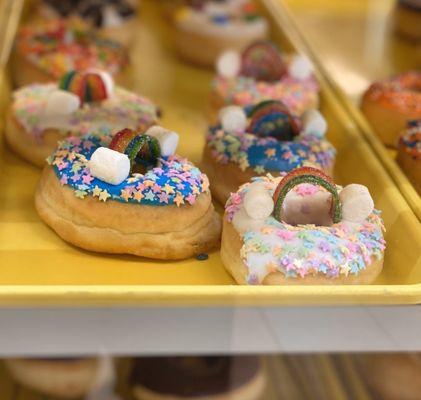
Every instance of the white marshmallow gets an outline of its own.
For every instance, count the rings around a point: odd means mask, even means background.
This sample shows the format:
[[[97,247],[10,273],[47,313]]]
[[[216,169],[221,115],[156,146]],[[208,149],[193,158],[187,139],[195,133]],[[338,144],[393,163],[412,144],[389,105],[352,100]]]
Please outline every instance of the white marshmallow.
[[[87,72],[99,74],[102,79],[104,83],[107,95],[107,97],[111,97],[114,93],[115,86],[113,78],[109,73],[103,70],[98,69],[94,68],[90,68]]]
[[[123,19],[117,11],[115,7],[111,6],[106,6],[104,7],[103,16],[103,26],[106,27],[118,27],[122,24],[124,20]]]
[[[45,114],[49,116],[62,115],[68,115],[74,113],[80,106],[80,98],[76,95],[70,92],[58,89],[49,94],[45,108]]]
[[[264,220],[271,215],[274,209],[274,202],[272,197],[262,183],[258,182],[253,182],[255,183],[250,184],[248,192],[244,195],[243,205],[246,212],[250,218],[258,220]]]
[[[303,128],[300,135],[313,135],[322,138],[325,136],[327,129],[327,123],[324,117],[319,111],[314,109],[311,109],[304,112],[301,118],[303,123]]]
[[[98,147],[92,155],[88,163],[88,167],[92,175],[93,176],[103,181],[114,185],[118,185],[126,179],[130,172],[130,161],[127,155],[105,147]]]
[[[219,119],[221,123],[223,129],[228,132],[245,132],[248,122],[247,121],[247,116],[245,112],[242,107],[236,106],[229,106],[222,108],[219,112]]]
[[[239,73],[241,68],[241,56],[237,51],[233,50],[227,50],[220,55],[217,60],[216,65],[216,69],[218,74],[226,78],[232,78],[236,77]]]
[[[366,186],[358,184],[349,184],[340,191],[339,196],[342,206],[342,219],[346,221],[358,223],[362,222],[373,212],[374,206],[373,200]]]
[[[310,77],[313,71],[313,66],[310,60],[306,56],[300,55],[295,55],[292,59],[288,67],[288,71],[291,76],[297,79],[302,80],[306,79]]]
[[[175,154],[178,145],[179,139],[179,135],[175,132],[166,129],[158,125],[154,125],[147,130],[145,134],[155,137],[158,141],[160,146],[161,154],[162,156],[167,157]]]

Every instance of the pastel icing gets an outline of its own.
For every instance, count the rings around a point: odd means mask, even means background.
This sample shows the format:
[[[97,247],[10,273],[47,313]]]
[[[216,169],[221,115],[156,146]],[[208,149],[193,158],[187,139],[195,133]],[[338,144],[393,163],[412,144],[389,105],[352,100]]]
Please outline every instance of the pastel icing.
[[[194,204],[200,194],[208,191],[209,183],[206,175],[191,163],[177,155],[160,158],[160,165],[149,170],[144,174],[132,173],[119,185],[108,184],[92,176],[87,165],[91,156],[98,147],[108,147],[112,137],[107,134],[97,134],[80,137],[70,137],[64,141],[60,142],[58,147],[54,154],[48,158],[48,162],[53,168],[61,184],[72,189],[76,197],[83,199],[87,196],[91,196],[101,201],[116,201],[136,204],[160,206],[173,205],[180,206],[184,204],[189,205]]]
[[[421,160],[421,120],[415,120],[408,123],[408,128],[399,139],[400,146],[404,147],[404,151],[411,155],[412,159]]]
[[[210,129],[207,138],[207,143],[215,160],[223,165],[230,162],[236,163],[242,171],[246,170],[248,167],[253,168],[257,174],[262,174],[269,171],[282,171],[287,172],[295,168],[303,166],[317,166],[323,169],[328,168],[333,165],[336,153],[334,147],[326,140],[313,135],[297,136],[291,141],[279,141],[272,137],[266,137],[262,138],[250,133],[233,132],[229,133],[217,126]]]
[[[16,119],[25,129],[29,134],[42,141],[43,130],[50,128],[57,129],[66,135],[70,132],[74,135],[81,135],[98,131],[113,133],[127,127],[134,129],[144,126],[148,126],[157,119],[157,108],[150,100],[116,86],[113,96],[103,101],[85,104],[69,115],[46,115],[46,106],[48,98],[58,89],[57,84],[33,84],[22,88],[14,92],[13,112]]]
[[[246,106],[256,104],[264,100],[281,100],[291,111],[294,115],[301,115],[304,111],[310,107],[315,107],[318,103],[318,95],[319,87],[314,75],[304,79],[298,79],[291,76],[287,71],[280,80],[273,82],[256,81],[255,79],[239,75],[234,78],[227,78],[222,76],[218,76],[213,80],[212,85],[213,91],[223,98],[226,104],[232,104],[242,106]],[[286,65],[292,61],[289,58],[285,57]]]
[[[177,26],[186,30],[199,31],[203,34],[207,34],[217,36],[244,36],[264,36],[268,29],[268,24],[265,18],[257,14],[254,6],[251,1],[237,0],[231,0],[226,2],[206,1],[203,5],[196,7],[183,6],[179,8],[175,15],[175,21]]]
[[[103,38],[95,34],[81,21],[55,19],[40,23],[23,25],[19,31],[16,43],[18,52],[41,70],[55,78],[59,78],[66,72],[70,70],[84,70],[90,68],[102,69],[114,74],[118,72],[128,64],[128,53],[122,45],[109,39]]]
[[[280,272],[288,278],[297,278],[320,274],[330,278],[334,278],[351,274],[356,275],[370,265],[373,259],[381,259],[385,246],[385,241],[383,237],[384,226],[378,210],[374,210],[363,223],[351,223],[344,221],[329,226],[301,225],[294,226],[277,220],[271,215],[259,225],[250,224],[248,228],[239,233],[242,241],[241,258],[248,269],[246,279],[249,284],[261,284],[265,277],[272,272]],[[244,197],[249,188],[250,182],[240,187],[238,192],[231,194],[226,206],[225,218],[231,223],[237,214],[241,212]],[[297,196],[313,196],[324,189],[308,184],[302,184],[293,189]],[[269,176],[259,177],[252,179],[264,184],[269,193],[273,194],[281,178],[275,178]]]

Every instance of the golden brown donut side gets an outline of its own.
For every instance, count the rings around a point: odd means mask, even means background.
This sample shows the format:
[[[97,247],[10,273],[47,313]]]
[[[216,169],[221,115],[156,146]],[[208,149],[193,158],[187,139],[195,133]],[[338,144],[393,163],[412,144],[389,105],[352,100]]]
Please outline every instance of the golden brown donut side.
[[[8,144],[13,150],[16,153],[24,159],[34,165],[40,168],[44,167],[46,164],[46,158],[56,149],[58,140],[62,140],[66,137],[56,129],[47,129],[42,132],[42,141],[37,141],[34,136],[28,133],[25,129],[16,119],[13,115],[12,109],[10,109],[7,116],[6,124],[5,137]]]
[[[155,206],[124,203],[115,201],[101,202],[97,199],[89,196],[82,200],[77,198],[69,187],[61,186],[52,168],[47,166],[43,172],[35,196],[35,202],[37,210],[42,219],[58,233],[65,240],[77,246],[90,250],[99,252],[132,254],[140,256],[161,259],[183,259],[211,249],[219,243],[221,226],[220,218],[214,210],[209,192],[201,194],[193,206]]]
[[[298,279],[292,278],[285,278],[284,274],[280,272],[269,273],[262,283],[264,285],[316,285],[320,284],[324,285],[329,284],[369,284],[373,282],[381,272],[383,265],[383,259],[379,260],[373,258],[371,264],[357,275],[341,276],[337,278],[326,278],[323,274],[311,275]],[[221,258],[224,265],[229,272],[239,284],[247,284],[246,278],[247,274],[247,268],[240,256],[240,252],[243,244],[240,236],[232,224],[223,217],[223,227],[221,247]]]
[[[78,398],[86,394],[91,388],[96,378],[98,367],[98,359],[92,358],[67,361],[53,361],[38,359],[6,359],[5,363],[8,369],[13,376],[19,383],[32,389],[43,393],[49,395],[67,399],[73,399]]]

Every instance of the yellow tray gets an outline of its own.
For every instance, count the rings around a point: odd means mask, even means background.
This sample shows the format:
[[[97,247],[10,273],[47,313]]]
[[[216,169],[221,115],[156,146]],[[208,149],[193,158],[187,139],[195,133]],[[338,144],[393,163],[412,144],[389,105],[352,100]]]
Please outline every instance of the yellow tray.
[[[370,286],[257,287],[253,286],[237,286],[223,268],[218,251],[212,252],[208,261],[159,262],[127,256],[111,256],[86,252],[65,243],[40,221],[34,209],[33,194],[40,171],[23,162],[6,147],[1,147],[0,154],[0,305],[163,305],[263,305],[286,304],[376,304],[421,303],[421,229],[415,215],[369,146],[356,123],[338,100],[326,78],[318,72],[323,94],[323,110],[330,124],[328,136],[338,150],[338,160],[335,172],[337,182],[344,184],[355,182],[367,185],[374,197],[377,207],[382,210],[387,230],[387,247],[384,270],[375,284]],[[163,124],[181,133],[180,152],[196,162],[200,160],[206,126],[204,111],[213,72],[195,68],[178,60],[170,48],[170,33],[157,5],[153,0],[142,2],[142,14],[133,51],[133,70],[137,71],[133,88],[155,100],[164,110]],[[283,21],[283,15],[277,0],[262,0],[262,5],[271,18],[274,38],[284,49],[303,48],[302,42],[294,29]],[[7,80],[3,80],[1,91],[3,99],[8,95]],[[280,31],[283,22],[286,35]]]
[[[329,0],[284,0],[284,14],[292,14],[294,20],[310,45],[308,47],[320,64],[343,105],[352,116],[366,138],[419,219],[421,220],[421,199],[411,183],[395,161],[396,151],[388,149],[382,144],[359,108],[360,99],[363,93],[372,82],[397,73],[421,68],[421,46],[417,43],[408,41],[395,34],[393,27],[395,0],[367,0],[334,2]]]

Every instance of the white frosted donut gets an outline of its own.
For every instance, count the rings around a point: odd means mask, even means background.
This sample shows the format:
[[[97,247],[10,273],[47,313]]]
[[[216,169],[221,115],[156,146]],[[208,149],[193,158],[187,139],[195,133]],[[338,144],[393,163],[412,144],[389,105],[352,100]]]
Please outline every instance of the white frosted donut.
[[[361,185],[349,185],[343,189],[336,187],[336,194],[332,195],[327,189],[312,184],[302,183],[290,187],[282,203],[277,203],[279,192],[274,195],[275,189],[288,186],[288,180],[279,185],[283,179],[289,179],[291,173],[283,178],[269,176],[254,178],[254,182],[243,185],[237,192],[232,194],[226,206],[222,239],[221,256],[225,266],[239,284],[360,284],[371,283],[381,271],[385,246],[382,232],[383,224],[378,211],[373,208],[372,200],[366,188]],[[275,199],[274,213],[266,217],[263,212],[261,220],[249,215],[246,203],[256,184],[265,189],[268,195]],[[330,212],[336,210],[343,211],[344,216]],[[315,170],[309,167],[301,170]],[[281,216],[276,218],[278,210]],[[339,204],[339,209],[332,205]],[[360,207],[354,207],[359,202]]]

